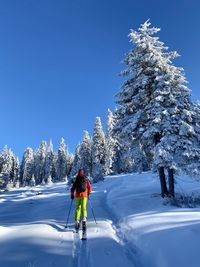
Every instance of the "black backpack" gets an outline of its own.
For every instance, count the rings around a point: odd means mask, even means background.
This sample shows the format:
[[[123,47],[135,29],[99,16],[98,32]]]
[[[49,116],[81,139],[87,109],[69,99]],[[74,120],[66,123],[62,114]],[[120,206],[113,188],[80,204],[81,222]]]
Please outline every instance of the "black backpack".
[[[86,177],[77,177],[76,180],[76,191],[79,193],[85,192],[86,191],[85,178]]]

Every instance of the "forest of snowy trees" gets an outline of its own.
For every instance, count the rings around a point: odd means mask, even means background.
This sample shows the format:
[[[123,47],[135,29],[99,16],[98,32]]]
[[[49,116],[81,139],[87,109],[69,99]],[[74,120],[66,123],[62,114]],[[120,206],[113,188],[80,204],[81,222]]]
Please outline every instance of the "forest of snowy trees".
[[[74,178],[80,168],[84,168],[85,175],[95,182],[102,180],[105,175],[142,170],[138,163],[144,162],[144,166],[146,167],[146,161],[142,153],[138,151],[138,155],[133,159],[127,153],[127,156],[120,152],[119,146],[113,133],[113,129],[116,122],[115,118],[112,112],[108,109],[106,131],[103,131],[102,123],[100,117],[96,117],[93,134],[91,137],[87,131],[84,131],[82,140],[80,144],[78,144],[74,155],[70,154],[65,143],[65,140],[62,138],[59,145],[58,151],[54,152],[52,140],[48,145],[46,141],[42,141],[38,149],[34,150],[29,147],[25,150],[20,164],[18,159],[11,150],[6,145],[0,155],[0,188],[8,190],[13,187],[28,186],[34,186],[38,184],[49,184],[53,182],[64,181]]]
[[[168,48],[154,36],[160,29],[152,27],[148,19],[137,31],[132,30],[129,36],[134,47],[127,53],[124,62],[127,67],[120,75],[127,77],[116,97],[117,109],[113,112],[108,109],[106,128],[104,132],[100,116],[96,118],[92,135],[84,131],[82,141],[78,144],[74,155],[70,154],[63,138],[61,139],[58,151],[54,151],[52,141],[49,145],[44,140],[38,149],[27,148],[24,152],[21,162],[6,145],[0,155],[0,189],[23,186],[33,186],[43,183],[51,183],[57,181],[64,181],[75,176],[79,168],[83,168],[87,176],[94,182],[102,180],[105,175],[146,171],[152,169],[159,173],[162,196],[174,196],[174,174],[183,171],[199,178],[200,172],[200,105],[191,101],[191,91],[187,87],[183,68],[174,67],[173,60],[179,55],[175,52],[167,52]]]

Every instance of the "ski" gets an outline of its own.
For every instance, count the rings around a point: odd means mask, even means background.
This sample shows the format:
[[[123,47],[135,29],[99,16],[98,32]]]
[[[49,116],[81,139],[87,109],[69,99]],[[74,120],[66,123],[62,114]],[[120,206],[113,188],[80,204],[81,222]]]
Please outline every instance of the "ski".
[[[82,221],[82,240],[87,240],[87,230],[86,221]]]
[[[72,228],[67,225],[64,226],[65,231],[68,232],[72,232],[74,233],[76,237],[78,237],[82,240],[84,241],[87,240],[87,228],[86,221],[82,221],[82,228],[80,227],[80,223],[79,225],[75,225],[75,228]],[[81,233],[81,229],[82,231],[82,236]]]

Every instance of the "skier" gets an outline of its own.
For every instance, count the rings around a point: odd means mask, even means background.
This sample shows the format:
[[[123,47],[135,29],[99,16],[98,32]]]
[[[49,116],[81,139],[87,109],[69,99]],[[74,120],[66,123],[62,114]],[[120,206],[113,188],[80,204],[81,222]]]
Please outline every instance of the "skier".
[[[87,202],[89,195],[92,191],[92,187],[88,179],[84,176],[84,172],[83,169],[79,169],[76,179],[73,184],[71,188],[71,198],[73,201],[74,197],[74,193],[76,190],[76,201],[75,220],[75,228],[78,233],[80,226],[80,219],[82,215],[82,223],[83,239],[86,239],[86,230],[87,210]]]

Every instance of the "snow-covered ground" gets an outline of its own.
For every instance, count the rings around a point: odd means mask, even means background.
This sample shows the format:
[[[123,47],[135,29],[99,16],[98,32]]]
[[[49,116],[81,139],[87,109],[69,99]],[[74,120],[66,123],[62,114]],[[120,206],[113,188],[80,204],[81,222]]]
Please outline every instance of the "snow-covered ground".
[[[91,202],[97,219],[98,225],[94,222],[90,206],[88,202],[88,241],[82,241],[71,231],[63,229],[65,224],[70,204],[69,190],[63,182],[49,186],[39,186],[33,189],[29,188],[24,188],[0,194],[0,267],[49,267],[53,266],[64,267],[100,267],[104,266],[115,267],[128,267],[132,266],[139,267],[200,267],[200,207],[192,208],[179,208],[168,205],[159,196],[160,189],[157,174],[149,173],[115,176],[107,177],[103,182],[93,185],[94,192],[91,196]],[[177,178],[177,190],[183,192],[200,192],[200,184],[186,177]],[[75,204],[73,202],[73,209],[70,219],[70,227],[73,227],[73,216]]]

